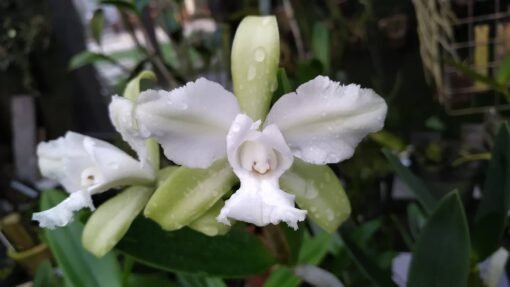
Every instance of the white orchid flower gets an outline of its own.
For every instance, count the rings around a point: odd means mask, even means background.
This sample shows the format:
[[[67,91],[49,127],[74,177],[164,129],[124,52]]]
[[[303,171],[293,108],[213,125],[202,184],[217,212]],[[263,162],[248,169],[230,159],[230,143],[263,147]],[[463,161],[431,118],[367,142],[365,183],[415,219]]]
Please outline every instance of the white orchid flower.
[[[285,222],[296,230],[297,222],[305,220],[306,211],[294,207],[294,196],[279,189],[279,177],[293,164],[293,156],[314,164],[336,163],[352,156],[356,145],[369,133],[380,130],[383,126],[387,107],[383,99],[369,89],[363,89],[356,85],[341,85],[322,75],[298,87],[296,92],[284,95],[275,103],[263,123],[258,119],[251,119],[241,111],[235,96],[218,84],[202,78],[169,92],[150,90],[141,93],[135,107],[127,106],[134,111],[137,127],[147,134],[133,134],[138,137],[153,137],[162,145],[166,157],[181,165],[194,168],[207,168],[215,161],[226,156],[234,172],[240,180],[241,186],[226,202],[217,220],[229,225],[229,218],[248,222],[260,226]]]
[[[91,199],[91,195],[105,191],[113,187],[126,184],[149,183],[154,180],[155,176],[154,170],[148,165],[143,165],[138,161],[116,147],[106,142],[73,132],[67,132],[65,136],[52,141],[40,143],[37,149],[40,171],[43,176],[57,181],[62,184],[66,191],[70,193],[69,197],[53,208],[33,214],[33,220],[39,221],[41,227],[53,228],[65,225],[72,221],[74,212],[80,209],[87,207],[94,211],[94,206]]]

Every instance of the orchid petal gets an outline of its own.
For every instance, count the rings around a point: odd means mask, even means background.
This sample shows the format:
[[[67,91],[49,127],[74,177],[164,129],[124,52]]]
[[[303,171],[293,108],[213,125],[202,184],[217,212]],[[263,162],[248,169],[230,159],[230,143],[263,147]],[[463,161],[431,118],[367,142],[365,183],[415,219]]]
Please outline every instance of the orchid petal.
[[[239,112],[239,107],[237,101],[233,95],[218,84],[202,78],[169,92],[150,90],[144,92],[140,95],[136,109],[136,117],[140,130],[147,131],[147,135],[156,139],[163,147],[166,157],[178,164],[193,168],[205,168],[209,166],[215,161],[225,156],[225,137],[232,121]]]
[[[295,156],[309,163],[318,164],[336,163],[352,156],[356,145],[369,133],[379,131],[383,126],[387,109],[386,102],[371,89],[363,89],[356,85],[341,85],[322,75],[298,87],[296,92],[287,94],[281,97],[274,105],[267,117],[265,125],[277,124]]]
[[[90,194],[87,190],[81,190],[71,194],[70,196],[60,203],[54,207],[50,209],[40,212],[32,214],[32,220],[39,221],[40,227],[53,229],[58,227],[64,226],[73,221],[74,212],[86,207],[91,208],[89,209],[94,210],[94,206],[91,199]]]
[[[267,127],[261,132],[257,130],[261,121],[253,122],[247,115],[239,114],[234,121],[227,136],[227,154],[229,162],[241,182],[240,189],[235,192],[225,204],[217,218],[218,221],[230,225],[228,218],[244,221],[260,226],[270,224],[276,224],[282,221],[297,230],[297,222],[305,219],[306,211],[294,208],[294,196],[286,193],[279,188],[278,179],[292,164],[293,156],[282,135],[276,126],[272,125]]]
[[[138,129],[135,119],[133,117],[134,110],[134,105],[129,99],[117,96],[113,96],[109,108],[109,113],[111,121],[116,130],[121,134],[123,140],[127,142],[130,146],[137,154],[140,161],[144,164],[148,161],[148,157],[147,150],[145,134]]]

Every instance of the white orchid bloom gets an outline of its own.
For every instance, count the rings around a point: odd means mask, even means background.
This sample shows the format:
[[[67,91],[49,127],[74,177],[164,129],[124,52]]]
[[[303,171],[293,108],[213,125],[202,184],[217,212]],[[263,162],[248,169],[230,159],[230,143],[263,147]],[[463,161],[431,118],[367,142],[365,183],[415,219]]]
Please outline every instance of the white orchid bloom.
[[[73,220],[73,213],[78,210],[87,207],[93,210],[94,206],[91,199],[92,194],[103,192],[113,187],[126,184],[146,183],[154,180],[155,174],[150,165],[144,165],[116,147],[106,142],[73,132],[67,132],[65,136],[52,141],[40,143],[37,149],[40,171],[43,176],[57,181],[62,184],[66,191],[70,193],[69,197],[53,208],[32,215],[33,220],[39,221],[41,227],[53,228],[66,225]]]
[[[229,218],[248,222],[260,226],[284,222],[297,229],[297,222],[305,220],[306,212],[294,207],[294,196],[279,189],[279,178],[292,164],[294,156],[313,164],[336,163],[352,156],[356,145],[369,133],[380,130],[383,126],[387,107],[383,99],[369,89],[362,89],[356,85],[341,85],[325,77],[320,76],[298,87],[297,92],[284,95],[273,106],[263,124],[259,119],[255,122],[242,112],[234,95],[216,83],[201,78],[171,92],[150,90],[141,93],[135,107],[128,106],[134,111],[138,129],[149,132],[142,137],[153,137],[161,144],[167,157],[178,164],[194,168],[207,168],[215,161],[226,156],[234,172],[240,178],[241,186],[226,202],[217,220],[229,225]]]

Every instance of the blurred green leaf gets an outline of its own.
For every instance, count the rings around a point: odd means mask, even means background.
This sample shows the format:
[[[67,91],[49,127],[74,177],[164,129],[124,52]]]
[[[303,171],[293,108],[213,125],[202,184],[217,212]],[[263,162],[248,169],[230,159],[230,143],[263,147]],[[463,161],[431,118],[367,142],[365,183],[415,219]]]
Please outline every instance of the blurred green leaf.
[[[381,130],[381,131],[375,133],[371,133],[369,136],[372,140],[379,144],[383,147],[397,152],[404,150],[406,146],[404,142],[401,138],[394,134],[390,132],[385,130]]]
[[[96,42],[99,45],[101,45],[101,38],[104,27],[104,22],[105,22],[103,8],[99,8],[95,10],[91,19],[89,22],[89,26],[92,36],[92,37]]]
[[[70,61],[69,68],[70,70],[74,70],[89,64],[92,64],[98,62],[108,62],[115,65],[118,65],[118,62],[113,58],[109,56],[104,54],[87,51],[83,51],[83,52],[77,54],[72,57]]]
[[[116,0],[101,0],[100,3],[100,4],[107,5],[112,5],[118,8],[119,9],[125,9],[129,10],[133,12],[137,12],[136,6],[130,1]]]
[[[415,245],[408,278],[408,287],[426,287],[435,286],[440,287],[463,286],[467,286],[467,281],[470,269],[469,261],[470,243],[468,227],[464,211],[458,192],[452,192],[444,197],[439,203],[437,209],[433,212],[422,231]]]
[[[54,276],[52,267],[49,261],[45,260],[38,265],[34,278],[32,287],[42,287],[55,286],[56,284]]]
[[[88,220],[85,226],[82,236],[82,245],[91,253],[98,257],[102,257],[113,248],[124,235],[135,218],[139,214],[146,204],[153,192],[153,189],[140,186],[132,186],[101,204]]]
[[[178,285],[172,282],[166,278],[162,275],[159,276],[157,275],[135,274],[130,274],[128,277],[127,284],[126,282],[127,287],[177,287]]]
[[[334,172],[326,165],[315,165],[306,163],[296,158],[292,166],[279,180],[283,190],[296,196],[296,201],[299,207],[308,211],[308,217],[327,232],[332,233],[349,217],[351,209],[349,201],[340,182]]]
[[[436,200],[422,181],[407,168],[401,164],[399,158],[394,155],[390,150],[383,149],[384,154],[397,175],[404,181],[409,188],[415,195],[420,203],[429,214],[435,208],[436,204]]]
[[[407,207],[407,213],[409,225],[409,230],[410,228],[411,233],[415,239],[418,238],[421,231],[426,222],[426,217],[418,206],[414,203],[410,203]]]
[[[495,251],[500,247],[507,219],[508,210],[510,206],[510,132],[508,124],[502,124],[497,134],[491,160],[487,171],[483,194],[476,214],[472,231],[473,246],[473,250],[478,261],[482,261]]]
[[[391,273],[384,270],[380,268],[374,260],[366,255],[363,250],[359,248],[357,244],[352,241],[347,232],[342,232],[342,238],[345,247],[349,254],[356,264],[357,266],[363,273],[375,286],[384,287],[398,287],[391,278]]]
[[[187,225],[197,219],[206,212],[223,196],[229,191],[238,180],[225,160],[219,160],[207,169],[199,169],[180,167],[167,178],[164,183],[159,186],[149,201],[144,211],[145,216],[152,219],[162,226],[166,230],[175,230]]]
[[[180,284],[181,287],[227,287],[227,286],[222,279],[218,278],[210,277],[206,277],[188,274],[184,274],[180,273],[182,274],[177,274],[177,279]]]
[[[81,237],[83,229],[83,224],[79,222],[74,222],[64,227],[52,230],[48,229],[44,229],[44,234],[48,244],[59,266],[63,271],[65,279],[71,283],[75,287],[105,286],[106,287],[112,287],[121,286],[121,273],[116,259],[112,254],[108,254],[99,259],[95,257],[85,250],[81,245]],[[49,190],[42,193],[40,205],[42,210],[48,209],[56,205],[67,197],[61,192],[53,190]]]
[[[134,0],[134,4],[136,8],[139,12],[140,14],[150,2],[150,0]]]
[[[156,75],[151,71],[145,70],[143,71],[142,71],[135,77],[129,81],[124,90],[123,96],[128,99],[134,102],[135,102],[138,97],[140,93],[140,85],[142,80],[158,81],[157,80]]]
[[[317,265],[323,260],[327,253],[331,245],[332,239],[332,235],[327,233],[321,233],[312,237],[310,236],[305,236],[299,253],[298,264],[308,264]]]
[[[277,225],[267,225],[262,230],[262,234],[263,242],[277,260],[279,263],[292,266],[297,262],[303,236],[304,228],[299,228],[298,230],[294,230],[283,224]]]
[[[312,40],[312,50],[314,57],[320,61],[322,65],[323,69],[323,74],[329,74],[330,68],[330,45],[329,32],[327,27],[324,23],[320,22],[316,22],[313,27]]]
[[[202,233],[206,235],[211,236],[224,235],[230,230],[231,226],[218,222],[216,219],[224,205],[224,201],[220,199],[207,211],[203,214],[197,219],[192,222],[187,226],[194,230]],[[230,220],[231,224],[235,224],[234,220]]]
[[[295,287],[299,286],[302,280],[298,277],[287,267],[279,266],[273,271],[264,283],[263,287]]]
[[[507,53],[501,62],[501,63],[496,73],[496,82],[502,85],[506,85],[508,82],[510,78],[510,53]]]
[[[186,228],[170,232],[162,230],[157,224],[150,220],[141,217],[134,221],[130,229],[118,245],[118,249],[133,257],[140,262],[161,270],[200,274],[208,276],[231,277],[242,277],[261,273],[267,270],[275,261],[256,236],[249,233],[240,225],[235,226],[226,235],[210,237]]]

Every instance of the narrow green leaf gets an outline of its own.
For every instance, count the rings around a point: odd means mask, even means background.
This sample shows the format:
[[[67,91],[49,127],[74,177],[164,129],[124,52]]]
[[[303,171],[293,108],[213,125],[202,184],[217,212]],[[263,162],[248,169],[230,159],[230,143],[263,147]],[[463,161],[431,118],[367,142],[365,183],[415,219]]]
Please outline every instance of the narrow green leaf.
[[[233,42],[231,57],[231,68],[234,93],[238,99],[242,111],[255,120],[264,119],[268,111],[271,101],[273,91],[276,90],[277,80],[276,76],[278,67],[280,53],[278,25],[274,16],[268,16],[262,17],[250,16],[244,18],[238,27]]]
[[[407,206],[407,211],[409,226],[409,228],[412,234],[415,239],[418,238],[419,235],[422,229],[426,222],[426,217],[417,205],[413,203],[412,203]]]
[[[152,71],[145,70],[141,72],[137,75],[137,76],[128,82],[124,91],[123,96],[135,103],[140,93],[140,83],[142,80],[146,80],[157,81],[157,79],[155,75]]]
[[[91,19],[89,22],[89,26],[92,36],[92,37],[96,42],[99,45],[101,45],[101,38],[104,27],[104,22],[105,22],[103,8],[99,8],[95,10]]]
[[[464,211],[458,192],[452,192],[444,197],[439,203],[437,208],[430,217],[422,231],[416,243],[410,268],[407,286],[414,287],[426,287],[435,286],[439,287],[462,286],[466,286],[470,268],[470,242],[467,222]]]
[[[332,240],[331,234],[325,233],[321,233],[313,237],[307,236],[306,235],[303,241],[301,249],[299,253],[299,257],[298,262],[301,265],[306,264],[319,265],[326,255],[330,247]]]
[[[506,224],[508,211],[510,204],[510,132],[508,124],[504,123],[500,128],[496,137],[495,143],[488,169],[483,192],[479,207],[476,214],[472,231],[473,246],[473,250],[478,261],[482,261],[495,251],[500,247],[502,238]]]
[[[194,230],[202,233],[206,235],[211,236],[224,235],[230,230],[231,226],[218,222],[216,219],[224,205],[224,201],[220,199],[208,210],[197,219],[192,222],[187,226]],[[230,224],[235,224],[232,220]]]
[[[273,271],[266,281],[263,286],[266,287],[298,287],[302,280],[298,277],[290,270],[286,267],[280,266]]]
[[[178,285],[170,281],[164,276],[140,274],[130,274],[127,280],[127,287],[177,287]]]
[[[107,5],[112,5],[118,8],[119,9],[125,9],[129,10],[133,12],[137,12],[137,10],[135,6],[132,2],[128,1],[120,0],[101,0],[100,3],[100,4]]]
[[[175,230],[187,225],[197,219],[208,210],[224,195],[231,190],[232,186],[238,181],[233,173],[231,168],[224,159],[216,162],[209,169],[196,169],[181,167],[170,175],[162,185],[157,189],[145,208],[144,215],[160,224],[165,230]]]
[[[349,216],[351,210],[349,201],[340,182],[332,170],[327,166],[314,165],[306,163],[296,158],[293,165],[279,180],[283,190],[296,196],[296,201],[299,207],[308,211],[307,216],[323,229],[330,233],[334,232]]]
[[[388,149],[392,151],[396,151],[398,152],[404,150],[406,146],[402,139],[396,135],[390,132],[385,130],[381,130],[381,131],[375,133],[371,133],[369,136],[371,139],[379,144],[383,147]]]
[[[37,270],[35,274],[33,283],[32,287],[42,287],[55,286],[56,282],[53,274],[53,270],[51,265],[49,261],[45,260],[38,265]]]
[[[181,287],[227,287],[227,286],[223,281],[223,280],[219,278],[209,277],[197,276],[199,275],[184,274],[180,273],[182,274],[177,274],[177,279],[180,284]]]
[[[52,230],[44,229],[45,238],[59,266],[63,271],[65,279],[71,283],[75,287],[80,287],[101,286],[110,287],[121,286],[120,273],[120,269],[115,257],[109,254],[99,259],[95,257],[85,250],[81,245],[81,237],[84,225],[79,222],[74,222],[66,226]],[[49,190],[42,193],[40,206],[43,211],[56,205],[67,197],[61,192]]]
[[[383,270],[356,245],[349,237],[349,235],[342,231],[342,238],[345,247],[349,254],[356,264],[357,266],[374,285],[374,286],[385,287],[396,287],[396,285],[391,278],[391,274]]]
[[[501,62],[501,63],[496,73],[496,80],[499,84],[503,85],[507,84],[510,78],[510,53],[507,53]]]
[[[312,50],[314,57],[320,61],[322,65],[324,74],[329,74],[330,68],[330,45],[329,32],[327,27],[324,23],[320,22],[316,22],[313,27],[312,42]]]
[[[267,270],[275,261],[257,238],[245,230],[242,225],[235,226],[226,235],[210,237],[186,228],[170,232],[162,230],[157,224],[140,216],[133,224],[119,244],[117,249],[128,254],[137,260],[153,267],[168,271],[174,271],[199,274],[207,276],[230,277],[242,277],[261,273]]]
[[[102,204],[91,216],[86,223],[82,236],[82,243],[85,248],[97,257],[102,257],[112,249],[124,235],[133,221],[145,206],[150,197],[154,189],[140,186],[132,186]]]
[[[432,195],[423,182],[408,169],[402,165],[399,159],[389,150],[383,149],[384,154],[397,175],[401,178],[415,195],[428,214],[435,208],[436,204],[436,200]]]
[[[69,68],[70,70],[74,70],[84,66],[90,64],[98,62],[108,62],[113,64],[117,64],[116,60],[109,56],[104,54],[87,51],[83,51],[83,52],[77,54],[72,57],[70,61]]]

